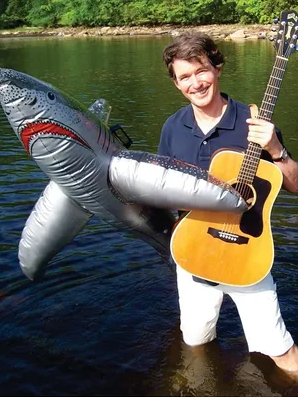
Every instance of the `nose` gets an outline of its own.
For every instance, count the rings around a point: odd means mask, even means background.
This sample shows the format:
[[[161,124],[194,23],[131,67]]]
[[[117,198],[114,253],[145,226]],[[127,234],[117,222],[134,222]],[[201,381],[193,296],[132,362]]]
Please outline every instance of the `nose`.
[[[191,77],[190,81],[191,85],[195,87],[199,87],[201,85],[201,81],[200,77],[196,74],[193,74]]]

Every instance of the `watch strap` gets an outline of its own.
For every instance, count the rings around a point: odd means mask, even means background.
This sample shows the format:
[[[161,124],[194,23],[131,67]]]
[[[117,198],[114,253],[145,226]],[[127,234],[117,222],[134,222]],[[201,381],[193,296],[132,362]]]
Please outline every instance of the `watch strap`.
[[[284,146],[280,153],[280,156],[277,158],[272,158],[272,161],[276,162],[280,162],[283,161],[289,156],[287,151]]]

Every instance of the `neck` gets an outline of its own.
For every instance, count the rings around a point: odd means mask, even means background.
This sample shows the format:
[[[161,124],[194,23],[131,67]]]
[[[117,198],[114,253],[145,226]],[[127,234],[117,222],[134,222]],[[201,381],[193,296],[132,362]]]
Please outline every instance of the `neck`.
[[[207,107],[201,108],[196,107],[192,105],[194,112],[195,119],[202,132],[206,134],[215,126],[219,123],[227,107],[227,100],[220,95]]]
[[[227,100],[224,98],[219,94],[212,102],[211,104],[206,107],[202,108],[197,107],[193,105],[192,105],[194,112],[195,118],[198,124],[215,120],[219,121],[223,115],[226,109],[227,104]]]

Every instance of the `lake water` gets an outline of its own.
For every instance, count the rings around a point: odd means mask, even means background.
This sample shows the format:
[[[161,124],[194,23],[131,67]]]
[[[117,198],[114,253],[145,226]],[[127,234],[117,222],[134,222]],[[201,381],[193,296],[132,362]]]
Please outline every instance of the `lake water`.
[[[41,283],[33,283],[26,279],[18,266],[17,251],[21,232],[34,204],[47,183],[46,177],[27,155],[0,111],[0,299],[0,395],[128,395],[259,396],[298,395],[297,386],[274,367],[268,359],[257,354],[248,355],[241,325],[234,305],[228,298],[224,301],[218,326],[218,340],[204,347],[196,357],[181,341],[175,276],[150,246],[128,234],[114,229],[97,219],[92,219],[75,240],[56,256],[49,266],[45,277]],[[170,41],[170,37],[117,37],[113,38],[63,39],[52,38],[32,39],[0,39],[0,66],[19,70],[53,84],[88,106],[99,98],[106,98],[112,105],[111,124],[120,123],[134,140],[133,149],[156,152],[161,127],[166,118],[186,102],[170,80],[162,63],[162,50]],[[281,191],[273,211],[272,218],[275,246],[275,262],[272,272],[277,281],[281,308],[288,328],[298,343],[297,297],[298,285],[298,204],[297,196]],[[228,59],[221,79],[222,91],[243,102],[260,104],[273,64],[275,54],[271,42],[259,40],[242,43],[223,42],[219,45]],[[290,60],[274,116],[275,123],[282,129],[287,146],[294,157],[298,160],[297,68],[298,54],[293,54]]]

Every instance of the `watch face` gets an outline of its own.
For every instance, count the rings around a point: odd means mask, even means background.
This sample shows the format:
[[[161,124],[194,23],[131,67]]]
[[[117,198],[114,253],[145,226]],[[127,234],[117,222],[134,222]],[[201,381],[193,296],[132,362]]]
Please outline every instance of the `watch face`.
[[[283,148],[281,155],[281,157],[284,161],[288,156],[288,154],[285,148]]]
[[[272,160],[275,162],[279,162],[284,160],[288,158],[289,155],[288,154],[287,150],[284,148],[283,148],[280,154],[280,157],[278,158],[273,158]]]

